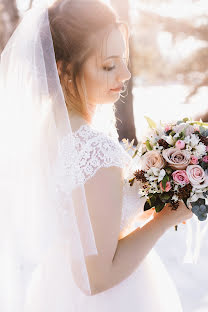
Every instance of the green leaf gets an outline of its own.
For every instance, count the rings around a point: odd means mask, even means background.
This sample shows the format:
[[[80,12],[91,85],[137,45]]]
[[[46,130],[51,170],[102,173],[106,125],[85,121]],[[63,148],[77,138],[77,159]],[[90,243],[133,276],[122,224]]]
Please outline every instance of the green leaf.
[[[150,209],[151,209],[151,207],[148,201],[148,199],[145,203],[144,207],[144,211],[146,211]]]
[[[166,174],[162,181],[163,190],[164,189],[166,188],[166,184],[169,180],[169,176],[167,175]]]
[[[207,128],[208,124],[208,123],[197,121],[196,121],[193,123],[201,126],[206,126]]]
[[[154,207],[155,204],[158,199],[158,194],[154,193],[156,194],[152,194],[150,197],[151,202],[151,206]]]
[[[138,153],[138,151],[137,149],[132,157],[133,158],[135,158]]]
[[[172,174],[173,170],[172,168],[168,167],[169,168],[165,168],[167,174],[170,175]]]
[[[172,196],[168,193],[166,192],[161,194],[160,193],[160,198],[163,203],[167,203],[168,201],[171,197]]]
[[[145,143],[147,148],[149,151],[154,149],[152,147],[149,140],[148,139]]]
[[[185,117],[187,118],[183,118],[183,121],[185,124],[188,120],[189,122],[189,118]]]
[[[181,133],[180,131],[180,136],[178,137],[182,140],[185,139],[185,133],[184,129]]]
[[[169,135],[171,135],[172,137],[177,133],[175,131],[171,131]]]
[[[165,204],[166,203],[164,203],[160,201],[161,202],[157,202],[157,205],[156,203],[155,208],[156,212],[159,212],[164,208]]]
[[[129,180],[130,186],[133,186],[134,182],[136,178],[132,178],[134,179]]]
[[[150,118],[146,116],[143,117],[147,120],[147,121],[150,128],[152,129],[156,129],[157,127],[156,123]]]

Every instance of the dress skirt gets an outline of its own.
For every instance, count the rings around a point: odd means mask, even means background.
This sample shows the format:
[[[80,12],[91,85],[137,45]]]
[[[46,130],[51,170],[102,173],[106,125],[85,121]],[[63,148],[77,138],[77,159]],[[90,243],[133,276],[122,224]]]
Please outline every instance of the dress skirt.
[[[111,288],[101,293],[91,296],[87,296],[81,292],[74,282],[69,267],[67,255],[63,248],[56,249],[34,273],[33,278],[27,288],[25,308],[24,312],[131,312],[179,312],[183,311],[178,293],[175,286],[159,256],[153,248],[137,269],[123,281]]]

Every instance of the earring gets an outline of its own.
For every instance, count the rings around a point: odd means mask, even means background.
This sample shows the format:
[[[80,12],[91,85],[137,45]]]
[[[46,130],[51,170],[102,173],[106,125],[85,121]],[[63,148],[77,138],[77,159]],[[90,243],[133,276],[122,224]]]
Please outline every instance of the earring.
[[[71,84],[72,80],[71,79],[68,80]]]

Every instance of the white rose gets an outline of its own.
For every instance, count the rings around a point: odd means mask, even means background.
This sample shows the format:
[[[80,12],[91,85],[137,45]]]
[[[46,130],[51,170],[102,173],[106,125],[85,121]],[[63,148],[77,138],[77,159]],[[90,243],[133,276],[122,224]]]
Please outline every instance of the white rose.
[[[161,138],[165,140],[168,144],[173,145],[174,145],[175,142],[173,138],[171,137],[173,136],[167,136],[163,135]]]
[[[161,182],[165,176],[166,175],[166,171],[163,169],[162,169],[159,174],[158,181],[159,182]]]
[[[200,140],[198,136],[194,134],[192,134],[190,140],[190,144],[192,148],[197,146],[199,144]]]
[[[199,145],[195,146],[195,151],[193,151],[194,156],[198,157],[199,158],[200,158],[205,155],[206,155],[206,146],[201,142],[200,141]]]

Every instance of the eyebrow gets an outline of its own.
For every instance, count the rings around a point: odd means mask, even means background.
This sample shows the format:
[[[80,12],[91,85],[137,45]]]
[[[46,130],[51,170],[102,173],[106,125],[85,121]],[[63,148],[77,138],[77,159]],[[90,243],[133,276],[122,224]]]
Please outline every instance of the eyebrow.
[[[123,58],[120,56],[110,56],[104,59],[107,60],[113,58]]]

